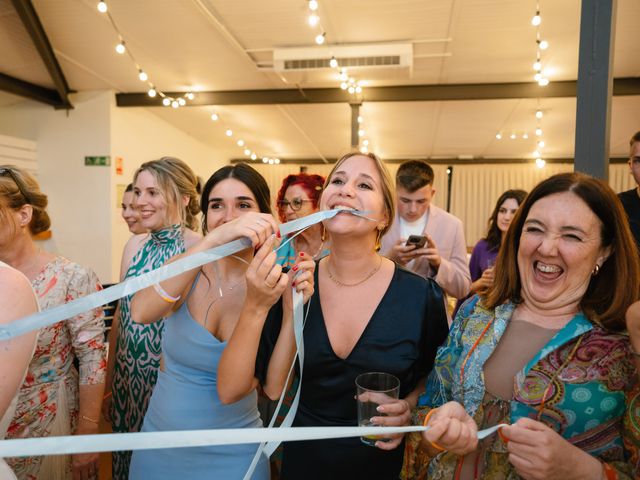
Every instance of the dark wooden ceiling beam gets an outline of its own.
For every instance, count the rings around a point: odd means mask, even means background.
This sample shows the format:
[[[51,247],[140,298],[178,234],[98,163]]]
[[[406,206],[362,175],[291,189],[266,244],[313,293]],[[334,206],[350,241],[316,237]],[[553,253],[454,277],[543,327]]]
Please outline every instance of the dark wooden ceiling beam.
[[[67,108],[56,90],[46,88],[0,73],[0,90],[16,95],[27,98],[53,106],[55,108]]]
[[[12,0],[13,6],[30,36],[55,86],[61,101],[59,105],[53,105],[57,108],[73,109],[73,106],[68,98],[69,93],[72,93],[69,87],[63,72],[58,62],[48,37],[30,0]]]
[[[433,165],[460,165],[493,164],[530,164],[535,162],[530,158],[484,158],[478,157],[471,159],[445,158],[437,158],[433,159],[426,157],[417,160],[422,160]],[[337,158],[327,158],[327,162],[319,158],[281,158],[279,163],[284,164],[306,165],[323,164],[329,163],[332,164],[336,162]],[[551,164],[574,164],[574,158],[545,158],[546,163]],[[233,164],[239,163],[258,164],[262,164],[261,160],[252,161],[246,158],[236,158],[229,161]],[[613,157],[609,159],[609,163],[614,164],[623,164],[628,162],[628,158],[620,157]],[[388,159],[384,158],[385,163],[397,164],[406,161],[406,158]]]
[[[220,91],[199,92],[187,105],[192,106],[225,105],[256,105],[338,103],[383,102],[477,100],[535,98],[549,98],[576,97],[577,81],[556,81],[543,88],[533,82],[511,83],[419,85],[376,87],[365,88],[362,95],[356,98],[339,88],[287,89]],[[146,93],[120,93],[115,96],[119,107],[162,106],[162,98],[150,98]],[[613,96],[640,95],[640,78],[614,78]],[[165,92],[168,96],[181,97],[186,92]]]

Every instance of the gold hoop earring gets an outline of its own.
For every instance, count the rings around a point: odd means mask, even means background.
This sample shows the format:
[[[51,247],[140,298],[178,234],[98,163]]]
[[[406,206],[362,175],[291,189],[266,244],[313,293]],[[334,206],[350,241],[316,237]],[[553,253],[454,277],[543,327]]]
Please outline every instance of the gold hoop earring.
[[[596,264],[592,272],[592,276],[597,276],[601,268],[599,264]]]
[[[376,252],[380,250],[381,248],[381,242],[382,232],[382,228],[378,228],[377,231],[377,233],[375,245],[375,250]]]

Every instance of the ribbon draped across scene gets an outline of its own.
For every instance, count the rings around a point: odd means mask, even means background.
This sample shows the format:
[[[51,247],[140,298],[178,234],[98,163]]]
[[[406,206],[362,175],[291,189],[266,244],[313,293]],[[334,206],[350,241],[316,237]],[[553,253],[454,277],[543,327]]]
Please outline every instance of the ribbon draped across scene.
[[[52,455],[134,450],[260,443],[249,469],[244,478],[250,479],[261,455],[270,456],[281,442],[365,436],[369,435],[386,436],[391,434],[426,431],[429,427],[421,426],[379,427],[291,427],[297,408],[302,377],[290,409],[279,428],[274,428],[275,414],[267,428],[220,429],[183,431],[80,435],[22,439],[0,440],[0,457],[10,457]],[[184,258],[105,289],[56,307],[33,314],[0,327],[0,341],[4,341],[45,327],[126,296],[187,271],[218,260],[250,247],[252,242],[246,237]],[[283,236],[298,232],[324,220],[330,219],[342,211],[373,221],[366,213],[347,209],[335,209],[320,212],[280,225],[280,232]],[[304,325],[303,296],[294,290],[293,300],[294,312],[294,330],[301,375],[304,358],[304,347],[302,339]],[[478,438],[482,439],[492,434],[504,425],[497,426],[478,432]],[[294,369],[295,357],[286,380],[288,384]],[[280,409],[284,396],[284,391],[279,400],[276,411]]]

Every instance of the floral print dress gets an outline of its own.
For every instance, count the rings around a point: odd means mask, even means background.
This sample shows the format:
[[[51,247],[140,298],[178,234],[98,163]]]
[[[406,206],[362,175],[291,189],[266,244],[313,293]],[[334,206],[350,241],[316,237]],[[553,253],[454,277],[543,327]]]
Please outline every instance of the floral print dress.
[[[100,307],[40,330],[34,354],[19,394],[16,412],[7,432],[7,438],[44,437],[54,435],[67,435],[73,433],[77,424],[79,408],[79,385],[104,383],[106,370],[104,339],[104,313]],[[46,310],[98,291],[101,287],[95,272],[59,256],[46,265],[32,282],[41,310]],[[40,456],[7,459],[19,480],[51,480],[71,478],[71,466],[70,457],[60,456],[44,457]],[[79,373],[73,365],[74,358],[78,359]]]
[[[112,390],[113,398],[111,411],[113,432],[139,432],[156,382],[161,354],[161,340],[163,328],[163,320],[147,325],[137,324],[132,320],[130,308],[132,295],[120,299],[120,321],[117,342],[114,352],[116,356],[115,361]],[[174,225],[149,234],[149,238],[134,256],[124,278],[134,277],[162,266],[167,260],[185,251],[183,228],[179,225]],[[129,476],[129,466],[131,459],[131,451],[112,452],[112,474],[114,480],[127,480]]]
[[[514,423],[521,417],[536,418],[557,432],[568,441],[614,469],[618,479],[640,478],[640,386],[627,335],[611,332],[589,320],[580,312],[540,350],[514,378],[513,398],[502,405],[497,405],[486,392],[483,369],[504,333],[516,306],[508,302],[491,310],[484,308],[476,295],[464,304],[455,319],[446,343],[438,351],[434,368],[427,380],[425,393],[420,398],[414,414],[414,424],[422,424],[428,411],[452,400],[461,403],[482,429],[487,426],[487,412],[492,411],[503,412],[490,423]],[[441,480],[455,478],[462,457],[448,452],[442,452],[432,458],[419,448],[420,434],[407,435],[402,480],[419,479]],[[477,478],[514,480],[520,478],[509,461],[506,445],[497,434],[485,441],[483,469]],[[464,378],[460,379],[461,365],[469,354],[464,373]],[[488,323],[492,326],[481,335]],[[476,348],[471,348],[480,337]]]

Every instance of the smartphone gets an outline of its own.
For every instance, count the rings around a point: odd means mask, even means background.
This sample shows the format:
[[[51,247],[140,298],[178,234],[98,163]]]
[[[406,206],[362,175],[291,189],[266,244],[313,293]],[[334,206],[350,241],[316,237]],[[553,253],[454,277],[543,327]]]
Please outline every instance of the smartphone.
[[[415,248],[423,248],[427,241],[427,237],[426,236],[416,235],[410,235],[406,242],[406,246],[415,246]]]

